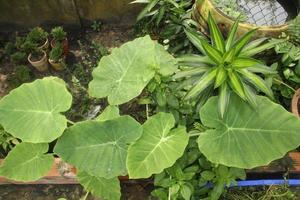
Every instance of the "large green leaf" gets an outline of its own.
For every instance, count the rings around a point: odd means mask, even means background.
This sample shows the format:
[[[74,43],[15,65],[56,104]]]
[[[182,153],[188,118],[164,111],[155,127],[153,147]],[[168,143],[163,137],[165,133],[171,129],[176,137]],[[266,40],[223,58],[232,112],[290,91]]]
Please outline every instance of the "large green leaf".
[[[223,118],[220,117],[217,106],[218,102],[218,97],[211,97],[200,112],[201,120],[205,126],[211,128],[200,135],[198,141],[199,147],[201,151],[211,162],[237,168],[250,168],[265,165],[276,159],[283,157],[287,152],[296,148],[300,143],[300,120],[279,105],[274,103],[265,97],[257,96],[257,107],[255,110],[248,104],[241,99],[237,95],[232,94],[229,104]]]
[[[141,94],[142,91],[149,82],[154,76],[156,71],[164,75],[169,75],[175,72],[177,68],[175,59],[165,51],[163,47],[156,42],[151,40],[149,36],[145,36],[134,40],[125,44],[119,48],[114,49],[111,55],[103,57],[100,62],[98,67],[93,72],[93,79],[89,85],[89,92],[91,96],[99,98],[108,97],[108,100],[111,105],[118,105],[127,102]]]
[[[147,120],[143,126],[143,133],[140,139],[139,139],[129,147],[128,152],[127,161],[127,165],[128,171],[130,178],[148,178],[153,174],[157,174],[161,172],[166,168],[172,166],[175,162],[183,153],[188,142],[188,136],[184,127],[181,126],[172,130],[175,124],[175,120],[172,114],[163,113],[159,113],[151,117]]]
[[[96,119],[96,120],[100,121],[104,121],[114,119],[120,117],[119,110],[120,109],[116,106],[112,106],[110,105],[106,107],[103,111]]]
[[[90,174],[98,177],[111,178],[121,175],[127,175],[126,164],[126,158],[128,145],[136,140],[142,133],[142,126],[132,118],[128,116],[123,116],[118,118],[106,121],[87,121],[78,123],[68,129],[58,141],[54,151],[65,161],[75,166],[80,170],[85,171]]]
[[[77,177],[80,184],[88,191],[95,196],[106,200],[119,200],[121,196],[121,192],[120,183],[117,177],[111,179],[107,179],[100,177],[92,176],[85,172],[79,172],[78,174],[77,172]]]
[[[0,100],[0,123],[4,128],[4,129],[15,137],[19,138],[25,142],[40,143],[47,143],[52,141],[61,136],[67,125],[67,119],[59,113],[67,111],[71,107],[72,101],[72,97],[62,80],[54,77],[49,77],[37,80],[32,83],[24,84],[11,92],[5,97]]]
[[[39,144],[25,143],[21,143],[15,147],[12,151],[10,151],[8,155],[5,159],[3,165],[0,166],[0,175],[16,181],[34,181],[46,175],[51,168],[54,162],[54,157],[49,154],[45,154],[48,150],[48,144]]]

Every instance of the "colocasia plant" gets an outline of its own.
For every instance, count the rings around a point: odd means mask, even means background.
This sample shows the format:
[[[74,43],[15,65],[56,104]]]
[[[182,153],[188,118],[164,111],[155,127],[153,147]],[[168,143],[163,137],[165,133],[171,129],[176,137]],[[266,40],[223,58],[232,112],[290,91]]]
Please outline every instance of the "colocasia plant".
[[[222,117],[226,110],[230,97],[231,91],[235,92],[239,97],[254,106],[257,104],[256,99],[256,92],[262,92],[269,96],[272,100],[273,96],[272,90],[260,75],[267,75],[277,73],[262,62],[252,57],[266,49],[273,47],[272,43],[261,45],[266,39],[264,38],[249,43],[256,30],[252,30],[237,40],[236,39],[238,24],[238,19],[233,25],[226,41],[211,15],[209,15],[208,22],[211,38],[211,44],[201,35],[186,30],[187,36],[203,55],[190,55],[180,56],[179,61],[181,66],[181,71],[177,73],[174,77],[176,80],[181,79],[186,79],[185,86],[188,90],[185,100],[199,98],[208,90],[212,92],[214,90],[218,90],[219,96],[219,110]],[[186,84],[187,82],[191,84]]]
[[[63,161],[73,165],[78,169],[77,178],[86,190],[99,197],[110,200],[116,200],[121,198],[119,176],[128,175],[130,179],[150,178],[153,174],[160,174],[164,178],[163,171],[171,167],[167,176],[173,174],[172,169],[178,170],[174,165],[181,163],[185,170],[182,182],[180,176],[175,177],[175,182],[172,192],[172,196],[180,196],[176,192],[181,192],[181,197],[188,199],[194,198],[193,190],[187,182],[195,174],[214,187],[210,200],[218,199],[223,188],[223,183],[228,184],[238,177],[244,178],[243,172],[234,168],[251,168],[263,165],[282,157],[289,151],[295,149],[300,143],[299,131],[300,127],[299,119],[265,97],[256,96],[258,109],[254,112],[252,107],[233,94],[222,119],[219,115],[217,105],[218,97],[211,97],[200,110],[199,117],[205,128],[204,132],[191,134],[187,131],[189,127],[177,124],[173,115],[165,112],[158,112],[149,117],[143,125],[128,115],[120,116],[118,106],[138,97],[156,76],[171,77],[178,71],[177,60],[165,50],[163,46],[145,36],[134,40],[112,50],[111,54],[102,58],[98,67],[92,72],[93,79],[89,84],[89,96],[96,98],[107,98],[109,105],[100,115],[93,119],[74,123],[65,117],[63,113],[70,109],[72,104],[72,97],[64,81],[55,77],[48,77],[24,84],[12,91],[0,100],[0,123],[6,132],[22,142],[11,150],[0,167],[0,175],[16,181],[35,181],[48,173],[54,163],[54,156],[60,157]],[[206,171],[196,166],[189,168],[198,159],[200,154],[217,167]],[[209,63],[217,63],[222,51],[204,44],[205,48],[217,52],[217,58]],[[191,143],[192,137],[194,142],[195,155],[187,149],[188,144]],[[49,143],[56,141],[53,152],[49,151]],[[251,46],[246,53],[259,51]],[[241,45],[245,42],[238,42],[235,49],[242,49]],[[215,38],[218,49],[222,44]],[[197,158],[186,162],[185,158],[190,159],[196,155]],[[233,70],[227,73],[240,73]],[[266,69],[257,67],[253,69]]]

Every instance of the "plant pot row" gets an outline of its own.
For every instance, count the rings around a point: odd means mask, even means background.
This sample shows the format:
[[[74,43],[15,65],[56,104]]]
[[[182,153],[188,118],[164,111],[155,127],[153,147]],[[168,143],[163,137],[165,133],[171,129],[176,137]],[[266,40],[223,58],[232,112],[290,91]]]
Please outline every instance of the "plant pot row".
[[[57,62],[48,58],[49,40],[47,39],[44,44],[37,48],[42,52],[40,53],[42,53],[40,57],[37,58],[39,59],[34,59],[33,55],[30,53],[28,56],[28,62],[39,71],[42,72],[46,71],[49,67],[49,62],[54,69],[60,71],[64,69],[65,67],[65,59],[68,54],[69,50],[68,42],[67,38],[65,38],[62,43],[63,54],[64,56]],[[54,40],[52,40],[50,44],[51,44],[51,48],[55,48],[56,45]]]

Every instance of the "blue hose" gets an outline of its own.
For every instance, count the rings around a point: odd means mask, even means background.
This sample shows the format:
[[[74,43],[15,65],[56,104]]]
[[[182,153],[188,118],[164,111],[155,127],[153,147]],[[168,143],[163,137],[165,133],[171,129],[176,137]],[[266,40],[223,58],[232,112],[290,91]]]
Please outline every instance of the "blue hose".
[[[237,181],[237,185],[232,185],[229,187],[245,187],[258,186],[281,185],[296,186],[300,186],[300,179],[286,179],[288,180],[280,179],[273,179],[275,180],[269,179],[271,180],[253,180]]]

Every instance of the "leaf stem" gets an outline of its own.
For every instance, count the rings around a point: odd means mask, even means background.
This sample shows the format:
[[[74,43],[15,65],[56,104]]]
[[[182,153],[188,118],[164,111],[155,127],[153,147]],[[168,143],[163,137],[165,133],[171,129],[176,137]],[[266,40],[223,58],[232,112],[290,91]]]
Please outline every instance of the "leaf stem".
[[[90,192],[88,191],[82,200],[86,200]]]
[[[201,132],[197,132],[199,133],[195,133],[189,134],[189,137],[195,137],[200,136]]]
[[[146,118],[149,119],[149,108],[148,104],[144,105],[146,106]]]
[[[73,125],[76,123],[72,121],[68,119],[67,118],[67,122]]]
[[[296,90],[292,87],[282,81],[278,79],[274,78],[274,82],[275,81],[285,86],[290,89],[294,92],[296,92]]]

